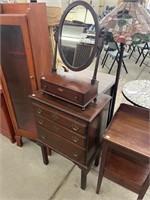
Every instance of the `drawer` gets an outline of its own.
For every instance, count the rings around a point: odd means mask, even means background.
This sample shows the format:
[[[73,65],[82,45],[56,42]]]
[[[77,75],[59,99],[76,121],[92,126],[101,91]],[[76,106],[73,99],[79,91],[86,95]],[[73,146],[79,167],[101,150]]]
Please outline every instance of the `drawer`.
[[[48,92],[46,93],[52,94],[58,97],[66,100],[66,99],[71,102],[75,102],[74,103],[82,105],[83,98],[82,94],[76,91],[60,86],[46,81],[41,79],[41,87],[43,91],[44,92]]]
[[[97,96],[98,92],[98,81],[94,81],[96,82],[93,84],[91,84],[91,82],[90,78],[86,77],[88,78],[77,76],[74,75],[76,74],[72,74],[64,72],[65,73],[56,74],[58,73],[52,73],[45,76],[41,78],[41,86],[42,92],[43,92],[61,99],[63,99],[63,100],[79,106],[81,107],[85,107],[87,105]]]
[[[86,143],[86,137],[84,137],[60,125],[59,125],[56,123],[46,119],[41,116],[35,115],[35,119],[36,123],[37,124],[49,130],[54,133],[59,135],[80,146],[84,147]]]
[[[40,141],[57,151],[67,157],[73,160],[74,161],[81,162],[79,163],[85,164],[85,149],[80,147],[65,139],[60,136],[57,135],[48,130],[37,125],[38,131],[38,137]]]
[[[33,104],[34,113],[45,118],[57,123],[58,124],[67,128],[72,131],[85,136],[87,128],[87,124],[83,121],[72,116],[65,113],[62,113],[59,111],[50,107],[37,105]]]

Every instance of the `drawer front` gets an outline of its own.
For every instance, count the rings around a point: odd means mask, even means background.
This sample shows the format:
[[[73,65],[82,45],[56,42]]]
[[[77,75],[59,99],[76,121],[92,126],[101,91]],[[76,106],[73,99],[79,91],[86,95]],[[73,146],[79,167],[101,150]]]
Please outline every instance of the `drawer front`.
[[[75,103],[83,105],[82,104],[82,94],[76,91],[70,90],[60,86],[49,83],[45,81],[41,80],[41,87],[43,91],[50,93],[57,96]]]
[[[86,143],[86,138],[78,134],[77,134],[70,130],[60,125],[59,125],[56,123],[46,119],[41,116],[35,115],[35,119],[36,123],[37,124],[45,128],[46,128],[52,132],[59,135],[80,146],[84,147]]]
[[[74,161],[80,162],[80,163],[84,164],[85,162],[85,149],[78,147],[80,146],[75,145],[67,140],[55,134],[48,130],[37,125],[38,131],[38,136],[39,140],[43,142],[45,144],[52,148],[60,153],[61,153],[65,156],[66,156]]]
[[[59,124],[71,130],[72,131],[82,135],[85,135],[87,128],[87,124],[85,123],[81,123],[81,120],[75,118],[70,115],[60,113],[58,110],[55,110],[49,107],[36,105],[33,105],[34,111],[34,113],[40,115],[38,116],[43,116],[45,118],[57,123],[58,124]]]

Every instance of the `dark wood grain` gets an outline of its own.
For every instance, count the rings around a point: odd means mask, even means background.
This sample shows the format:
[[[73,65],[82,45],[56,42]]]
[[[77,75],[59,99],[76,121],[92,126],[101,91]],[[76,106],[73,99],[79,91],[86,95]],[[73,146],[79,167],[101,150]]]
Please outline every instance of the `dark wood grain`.
[[[2,53],[3,51],[1,62],[2,68],[1,79],[5,97],[9,111],[11,120],[15,131],[17,143],[18,146],[22,146],[21,137],[25,137],[35,141],[37,137],[36,130],[34,120],[31,120],[29,116],[28,119],[26,119],[29,112],[32,113],[32,107],[30,102],[27,96],[34,91],[41,87],[40,82],[40,78],[45,74],[50,73],[52,64],[51,47],[49,40],[48,26],[47,19],[46,7],[44,3],[35,4],[31,3],[15,3],[11,4],[5,3],[0,5],[1,6],[0,17],[0,25],[4,26],[7,29],[6,27],[19,28],[20,32],[19,38],[22,38],[21,42],[17,42],[15,46],[16,40],[13,40],[13,34],[8,33],[9,39],[3,40],[2,45]],[[25,104],[31,106],[31,109],[23,113],[22,110],[23,106],[18,107],[16,111],[13,104],[14,100],[11,93],[16,94],[18,102],[25,102]],[[31,88],[31,90],[26,96],[25,94],[24,100],[19,98],[20,93],[16,90],[11,88],[16,83],[17,89],[22,91],[26,89],[26,91],[29,91],[25,88]],[[24,128],[21,128],[16,117],[16,113],[22,113],[23,116],[19,118],[27,122]],[[11,70],[11,76],[13,80],[12,84],[8,83],[7,71],[11,64],[14,68],[14,70]],[[26,79],[26,83],[22,88],[21,82],[23,78]],[[29,72],[25,77],[25,71]],[[8,60],[8,54],[12,54],[11,55]]]
[[[87,175],[93,162],[97,157],[100,147],[100,140],[101,136],[104,132],[103,125],[106,129],[107,115],[103,115],[103,113],[108,112],[109,104],[111,97],[107,95],[101,94],[97,97],[97,102],[92,102],[88,105],[84,111],[79,107],[74,105],[55,97],[44,94],[39,90],[30,96],[33,106],[33,111],[35,115],[35,119],[38,132],[38,141],[42,143],[42,144],[51,148],[55,151],[72,161],[81,168],[81,188],[85,190]],[[46,156],[44,155],[44,161]]]
[[[97,186],[96,193],[99,193],[102,181],[104,176],[109,179],[138,194],[137,200],[141,200],[143,198],[149,186],[150,166],[149,160],[150,158],[150,147],[149,116],[149,110],[136,107],[125,104],[121,104],[114,116],[104,136],[104,139],[102,151],[102,156]]]
[[[81,75],[76,76],[70,73],[66,72],[62,72],[58,74],[54,73],[44,76],[43,77],[41,80],[41,87],[43,91],[43,92],[48,93],[48,94],[57,96],[57,97],[81,107],[86,107],[93,99],[97,97],[98,89],[98,81],[97,81],[93,84],[91,84],[91,82],[90,78],[86,78],[81,76]]]
[[[7,105],[5,99],[1,85],[0,86],[0,96],[1,94],[0,100],[1,98],[0,108],[1,120],[0,133],[7,137],[7,139],[8,137],[13,144],[16,140],[15,139],[15,133],[12,123],[9,113]]]

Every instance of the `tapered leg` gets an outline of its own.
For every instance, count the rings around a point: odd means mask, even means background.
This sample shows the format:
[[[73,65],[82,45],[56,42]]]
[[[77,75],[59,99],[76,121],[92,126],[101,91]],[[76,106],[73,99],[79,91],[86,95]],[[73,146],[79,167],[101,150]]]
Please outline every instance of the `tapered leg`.
[[[102,149],[102,154],[100,167],[99,172],[97,184],[96,193],[99,194],[100,189],[103,177],[105,165],[106,158],[107,150],[108,147],[106,146],[108,146],[106,141],[105,143],[104,141]]]
[[[43,162],[46,166],[49,162],[48,159],[47,149],[46,146],[41,145],[42,156],[43,158]]]
[[[51,148],[47,147],[47,153],[50,157],[52,155],[52,151]]]
[[[81,189],[85,190],[86,186],[87,178],[87,171],[82,169],[81,170]]]
[[[98,154],[95,159],[95,161],[94,165],[97,167],[99,165],[100,155]]]
[[[96,156],[94,165],[97,167],[99,164],[101,151],[101,147],[100,149]],[[102,145],[102,144],[101,143],[101,145]]]

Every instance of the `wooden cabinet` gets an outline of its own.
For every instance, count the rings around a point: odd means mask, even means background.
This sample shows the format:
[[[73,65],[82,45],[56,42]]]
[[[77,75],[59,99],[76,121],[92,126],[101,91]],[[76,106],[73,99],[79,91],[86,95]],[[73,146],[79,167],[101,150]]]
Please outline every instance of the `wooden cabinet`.
[[[0,22],[1,28],[1,64],[2,72],[1,77],[4,94],[6,98],[10,115],[15,131],[17,143],[20,147],[22,144],[21,137],[23,136],[35,140],[36,138],[36,129],[33,115],[32,110],[32,106],[28,95],[34,91],[40,88],[40,78],[51,71],[51,64],[52,60],[50,51],[51,47],[49,41],[47,20],[46,9],[45,3],[40,3],[36,4],[30,3],[18,3],[14,4],[1,4]]]
[[[81,168],[81,188],[85,190],[86,184],[86,178],[89,171],[92,163],[96,156],[99,157],[99,152],[100,146],[101,136],[104,132],[104,122],[107,120],[103,118],[107,116],[105,112],[109,112],[108,111],[110,96],[102,94],[98,95],[97,102],[92,102],[88,105],[84,111],[79,107],[59,99],[55,97],[49,96],[47,94],[43,95],[41,91],[38,91],[30,96],[32,100],[33,108],[36,124],[38,135],[38,141],[41,146],[43,154],[43,159],[45,164],[48,164],[46,150],[44,150],[45,146],[52,148],[55,151],[59,153],[75,163]],[[105,124],[106,129],[106,123]]]
[[[1,85],[0,86],[0,96],[1,94],[0,100],[1,98],[0,111],[1,118],[0,125],[0,133],[7,137],[7,139],[8,137],[13,144],[15,141],[15,134],[12,123],[10,117],[6,103]]]

